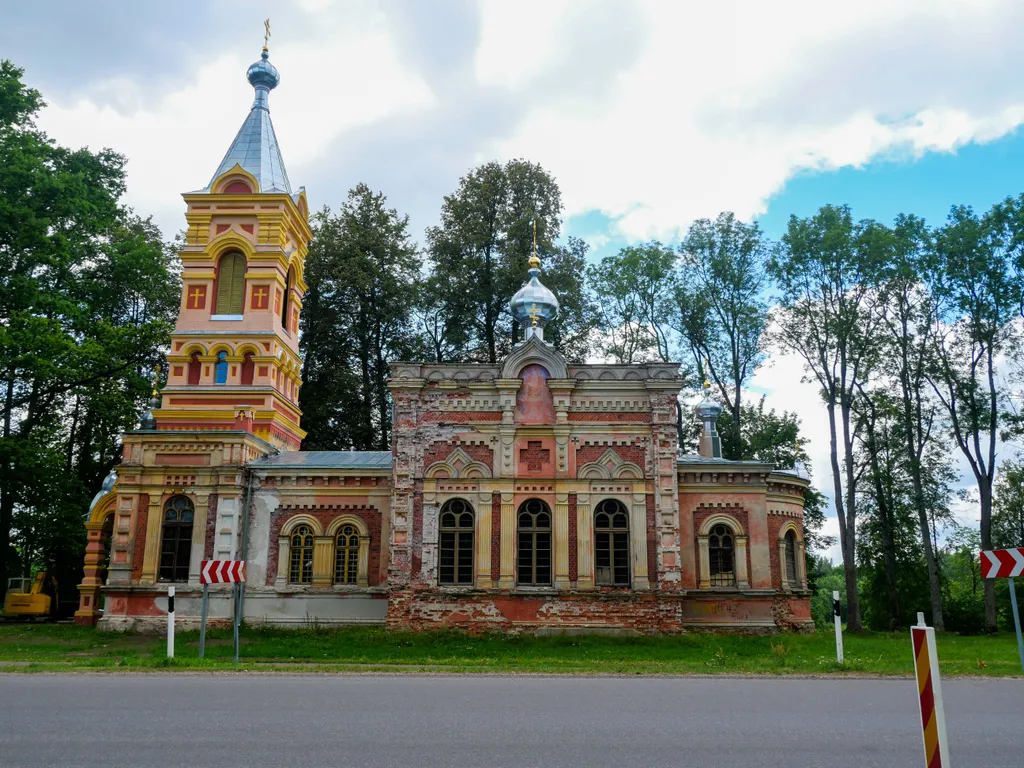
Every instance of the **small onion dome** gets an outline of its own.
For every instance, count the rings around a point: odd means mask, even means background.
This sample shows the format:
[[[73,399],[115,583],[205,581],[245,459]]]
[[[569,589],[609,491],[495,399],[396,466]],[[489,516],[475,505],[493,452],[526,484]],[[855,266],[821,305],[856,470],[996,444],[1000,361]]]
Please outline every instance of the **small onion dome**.
[[[716,420],[723,413],[723,406],[714,400],[711,395],[711,386],[709,381],[705,381],[704,386],[704,398],[694,407],[694,412],[701,421]]]
[[[261,60],[253,64],[248,68],[246,76],[250,84],[255,88],[264,87],[270,90],[274,89],[280,82],[280,78],[278,70],[269,61],[269,53],[266,47],[264,48],[261,55]]]
[[[526,336],[537,335],[543,340],[543,333],[530,332],[529,328],[542,328],[557,316],[559,308],[559,302],[553,293],[539,281],[541,261],[534,254],[529,261],[529,281],[515,294],[510,303],[511,312],[519,324],[527,329]]]

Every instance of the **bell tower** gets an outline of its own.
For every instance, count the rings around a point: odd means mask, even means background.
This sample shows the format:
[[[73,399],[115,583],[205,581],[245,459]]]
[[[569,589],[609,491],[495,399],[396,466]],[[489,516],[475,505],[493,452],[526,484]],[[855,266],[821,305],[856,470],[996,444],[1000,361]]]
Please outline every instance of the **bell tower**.
[[[297,450],[306,432],[301,429],[298,402],[301,366],[298,350],[299,317],[306,285],[302,276],[311,234],[305,189],[292,191],[270,116],[269,95],[281,80],[265,45],[260,60],[248,67],[247,78],[255,91],[254,104],[206,188],[185,194],[187,227],[186,243],[180,254],[183,264],[181,305],[168,356],[169,376],[154,416],[158,430],[246,430],[281,450]]]

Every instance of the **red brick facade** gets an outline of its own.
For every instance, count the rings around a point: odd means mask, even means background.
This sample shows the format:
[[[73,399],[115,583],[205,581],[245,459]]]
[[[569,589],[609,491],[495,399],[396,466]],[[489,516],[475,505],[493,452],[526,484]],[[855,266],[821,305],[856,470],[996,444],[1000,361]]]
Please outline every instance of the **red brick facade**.
[[[282,529],[291,519],[300,514],[312,517],[318,521],[325,532],[336,519],[345,516],[354,516],[365,524],[369,533],[368,570],[368,584],[373,586],[383,583],[381,572],[381,532],[382,516],[380,511],[372,507],[364,506],[296,507],[280,507],[271,514],[270,525],[270,544],[267,561],[266,585],[270,586],[274,584],[278,568],[278,542]]]

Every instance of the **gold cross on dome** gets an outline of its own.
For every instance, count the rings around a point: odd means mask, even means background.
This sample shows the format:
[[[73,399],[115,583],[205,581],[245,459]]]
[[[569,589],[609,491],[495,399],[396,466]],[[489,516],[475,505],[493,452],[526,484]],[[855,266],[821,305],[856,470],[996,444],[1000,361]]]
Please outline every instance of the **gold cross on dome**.
[[[264,48],[267,48],[270,36],[271,36],[270,22],[270,18],[266,18],[264,23],[265,29],[265,41]]]
[[[537,304],[531,304],[529,311],[527,312],[527,316],[531,319],[532,323],[530,324],[534,327],[538,325],[538,321],[540,317],[540,314],[536,305]]]

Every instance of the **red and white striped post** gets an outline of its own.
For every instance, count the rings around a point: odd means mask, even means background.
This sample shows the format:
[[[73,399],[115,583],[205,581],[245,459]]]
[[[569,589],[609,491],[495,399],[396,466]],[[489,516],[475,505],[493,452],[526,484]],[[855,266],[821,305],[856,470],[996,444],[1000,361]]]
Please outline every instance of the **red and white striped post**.
[[[204,658],[205,650],[206,627],[208,614],[208,597],[209,583],[233,583],[234,608],[233,616],[234,662],[238,663],[239,647],[239,592],[238,585],[246,580],[245,561],[219,560],[205,560],[201,562],[200,579],[203,589],[201,628],[199,650],[199,659]]]
[[[949,758],[934,629],[925,625],[924,613],[917,613],[918,625],[911,628],[911,633],[922,726],[926,768],[949,768],[951,764]]]
[[[1024,547],[987,551],[982,551],[980,556],[983,579],[1004,577],[1008,580],[1012,611],[1017,639],[1019,657],[1022,669],[1024,669],[1024,642],[1014,580],[1015,577],[1024,575]]]

